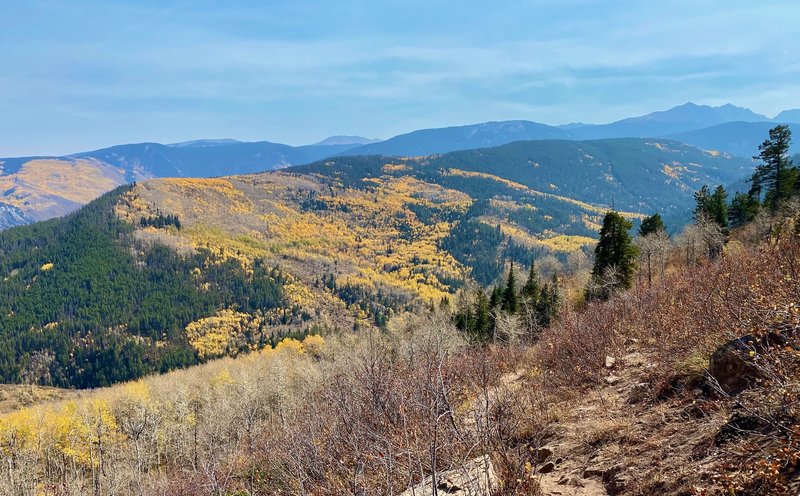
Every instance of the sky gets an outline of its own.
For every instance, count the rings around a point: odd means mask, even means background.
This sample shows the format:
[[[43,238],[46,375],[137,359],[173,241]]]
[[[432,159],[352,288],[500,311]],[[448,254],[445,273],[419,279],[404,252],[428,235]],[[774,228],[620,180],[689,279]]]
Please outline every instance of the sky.
[[[415,129],[522,118],[549,124],[580,122],[604,123],[689,102],[712,105],[733,103],[770,116],[800,106],[800,8],[798,0],[663,0],[398,1],[168,0],[4,0],[0,6],[0,156],[61,155],[123,143],[151,141],[166,143],[203,138],[233,138],[250,141],[265,140],[296,145],[317,142],[330,135],[353,134],[384,139]]]

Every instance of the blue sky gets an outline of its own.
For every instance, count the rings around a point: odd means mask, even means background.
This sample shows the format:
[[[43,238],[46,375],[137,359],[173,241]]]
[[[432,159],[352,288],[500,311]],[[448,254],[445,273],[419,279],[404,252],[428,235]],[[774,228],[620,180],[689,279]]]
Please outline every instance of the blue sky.
[[[338,1],[76,0],[6,0],[0,8],[0,156],[71,153],[126,142],[172,142],[198,138],[231,138],[302,144],[318,141],[333,133],[385,138],[415,129],[506,119],[526,119],[550,124],[611,121],[691,101],[713,105],[731,102],[771,116],[784,109],[800,107],[800,1],[719,0],[635,1],[616,0],[458,1]]]

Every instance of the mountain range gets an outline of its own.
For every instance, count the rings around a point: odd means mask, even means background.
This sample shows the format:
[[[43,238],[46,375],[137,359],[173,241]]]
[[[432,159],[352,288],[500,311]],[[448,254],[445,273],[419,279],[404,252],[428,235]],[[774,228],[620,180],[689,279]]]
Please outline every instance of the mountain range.
[[[604,213],[613,205],[633,221],[655,212],[667,214],[690,209],[694,191],[702,184],[727,184],[753,170],[749,160],[704,151],[673,141],[643,137],[585,141],[553,140],[516,141],[501,146],[411,158],[394,158],[375,155],[335,157],[274,171],[213,178],[176,178],[154,179],[120,187],[67,216],[0,232],[0,309],[0,365],[0,380],[7,383],[25,380],[66,387],[96,387],[256,348],[285,336],[328,327],[343,329],[382,324],[396,312],[449,299],[457,289],[473,282],[488,286],[501,276],[505,259],[525,266],[535,257],[566,265],[576,255],[579,264],[596,239]]]
[[[727,105],[712,107],[689,103],[670,109],[602,125],[576,124],[553,126],[527,121],[500,121],[461,126],[418,130],[382,141],[355,136],[333,136],[312,145],[293,146],[265,141],[245,142],[229,139],[204,139],[166,145],[155,143],[127,144],[60,157],[0,158],[0,229],[63,215],[121,184],[161,177],[210,177],[257,172],[308,163],[325,158],[348,155],[423,156],[501,145],[515,141],[534,140],[577,140],[632,137],[664,137],[704,149],[750,158],[757,153],[757,148],[775,122],[800,116],[800,110],[788,110],[771,119],[744,108]]]

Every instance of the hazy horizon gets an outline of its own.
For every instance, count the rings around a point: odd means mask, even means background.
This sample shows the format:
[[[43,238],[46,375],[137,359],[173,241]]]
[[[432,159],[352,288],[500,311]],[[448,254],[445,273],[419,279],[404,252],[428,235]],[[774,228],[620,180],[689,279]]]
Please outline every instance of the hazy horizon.
[[[408,2],[392,6],[367,2],[311,3],[236,1],[217,6],[208,1],[124,2],[35,0],[4,5],[7,26],[0,34],[4,50],[0,58],[7,70],[0,78],[0,156],[61,155],[123,143],[151,141],[167,143],[206,138],[231,138],[247,141],[265,140],[293,145],[315,143],[331,135],[357,135],[383,139],[417,129],[521,119],[556,125],[578,121],[603,123],[691,102],[708,105],[731,103],[771,117],[781,111],[800,107],[800,66],[794,56],[799,44],[794,34],[800,6],[788,1],[747,2],[681,1],[663,5],[588,0],[507,2],[489,7],[480,2]]]

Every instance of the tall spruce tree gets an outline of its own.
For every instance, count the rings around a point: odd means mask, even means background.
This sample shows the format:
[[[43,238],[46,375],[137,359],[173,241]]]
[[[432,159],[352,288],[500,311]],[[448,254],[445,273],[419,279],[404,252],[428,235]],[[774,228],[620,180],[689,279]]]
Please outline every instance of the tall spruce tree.
[[[595,250],[595,260],[592,272],[592,281],[604,289],[599,294],[590,296],[608,297],[611,291],[618,289],[627,289],[631,287],[635,268],[635,262],[638,252],[628,231],[632,228],[633,224],[625,219],[618,213],[614,211],[609,211],[604,218],[599,240]],[[612,281],[604,280],[607,272],[613,268],[616,273],[616,278]]]
[[[480,341],[487,341],[490,337],[492,324],[490,311],[489,302],[483,289],[482,288],[477,291],[473,322],[473,331],[476,337]]]
[[[539,299],[541,288],[539,277],[535,267],[535,262],[532,260],[527,281],[523,287],[521,293],[523,297],[527,300],[537,301]]]
[[[541,294],[536,307],[537,318],[541,326],[546,327],[550,325],[557,317],[561,299],[559,287],[559,281],[556,273],[554,272],[550,282],[544,284],[541,290]]]
[[[514,264],[512,260],[510,266],[505,288],[503,291],[502,298],[501,309],[509,313],[515,313],[518,307],[517,296],[516,282],[514,270]]]

